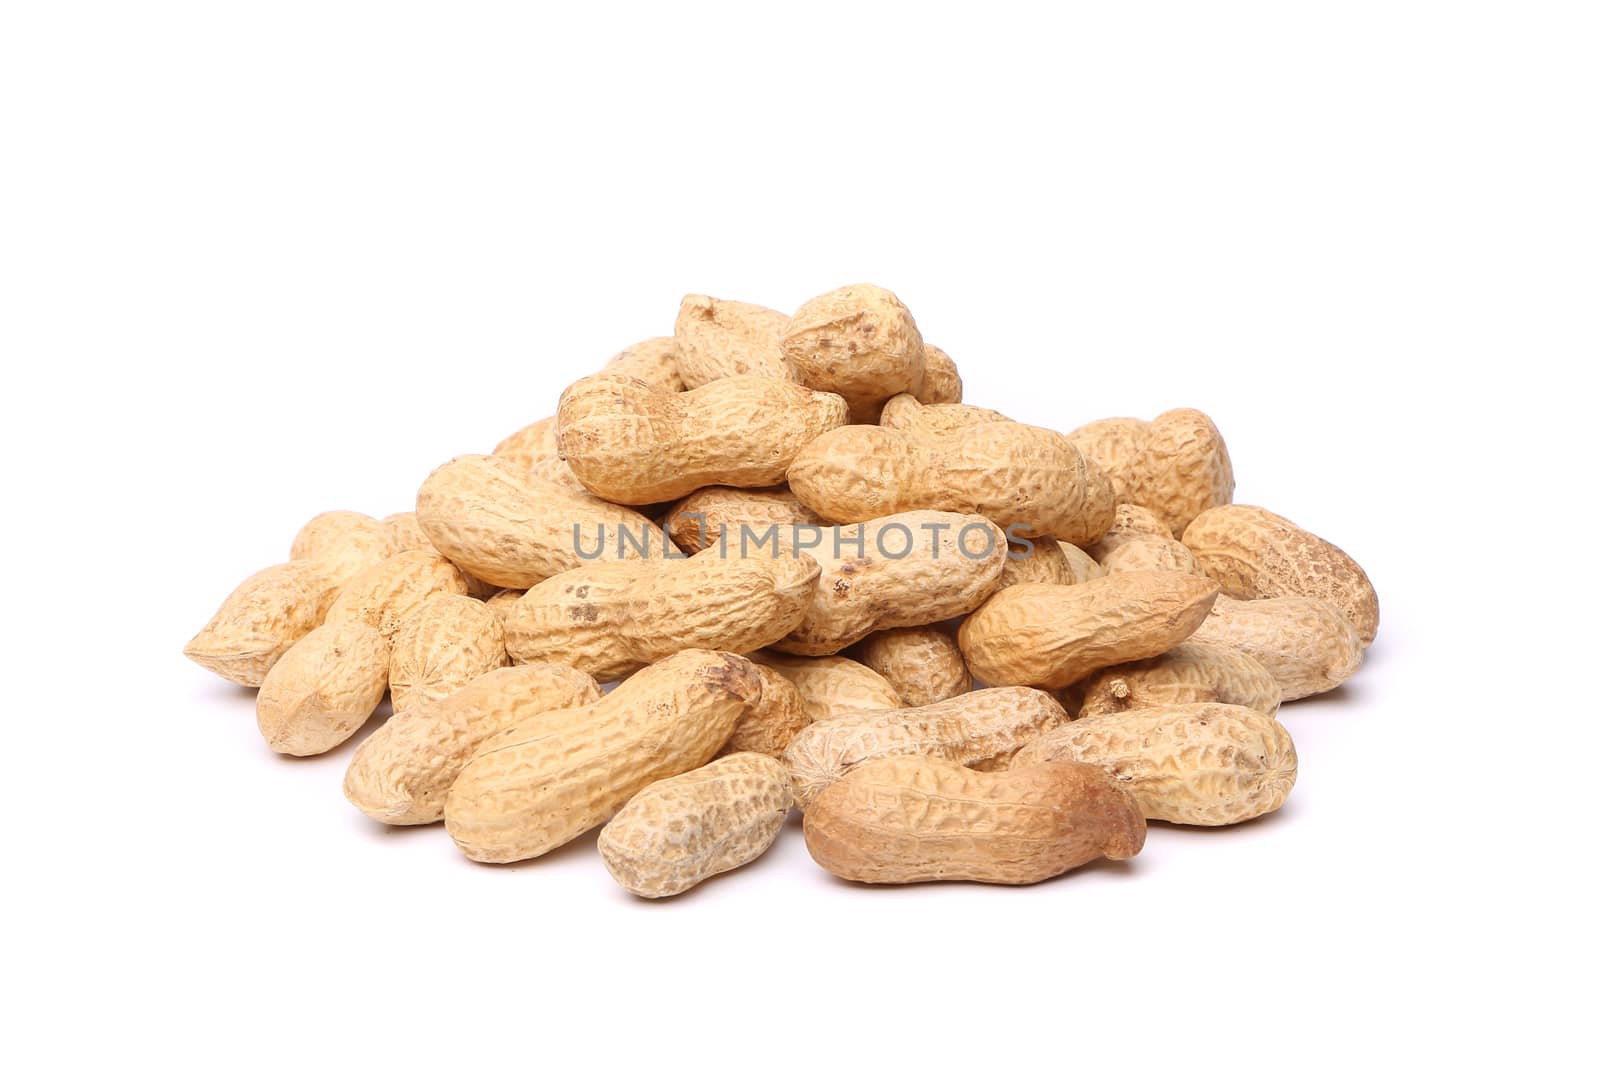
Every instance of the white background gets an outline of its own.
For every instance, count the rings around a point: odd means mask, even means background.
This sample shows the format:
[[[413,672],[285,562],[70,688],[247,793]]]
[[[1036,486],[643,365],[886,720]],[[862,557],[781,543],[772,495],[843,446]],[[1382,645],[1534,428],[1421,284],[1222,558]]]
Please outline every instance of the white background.
[[[486,4],[7,4],[0,19],[0,361],[5,366],[6,776],[5,1045],[16,1068],[79,1062],[360,1067],[1274,1067],[1579,1061],[1578,1019],[1593,1011],[1594,653],[1592,371],[1597,345],[1597,27],[1591,5],[1390,2],[1373,4],[811,5],[578,9]],[[310,762],[273,757],[257,738],[250,696],[185,662],[179,649],[241,576],[283,557],[299,523],[323,509],[405,510],[427,470],[549,413],[560,388],[633,340],[669,332],[679,295],[694,290],[791,309],[812,294],[863,279],[891,286],[962,368],[970,401],[1064,430],[1098,417],[1203,407],[1227,434],[1243,500],[1281,511],[1356,554],[1381,590],[1384,625],[1363,673],[1338,693],[1283,710],[1302,757],[1300,785],[1280,815],[1224,832],[1153,828],[1144,855],[1029,888],[851,888],[812,866],[795,825],[760,863],[667,904],[634,902],[611,882],[587,838],[545,860],[500,870],[466,863],[440,829],[380,830],[344,803],[338,788],[351,747]]]

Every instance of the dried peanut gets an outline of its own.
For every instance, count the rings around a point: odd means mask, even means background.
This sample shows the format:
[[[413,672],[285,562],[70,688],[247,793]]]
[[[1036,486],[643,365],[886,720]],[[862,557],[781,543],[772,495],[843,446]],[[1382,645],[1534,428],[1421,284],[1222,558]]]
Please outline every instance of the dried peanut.
[[[1255,506],[1231,505],[1207,510],[1193,520],[1182,537],[1206,574],[1219,583],[1226,594],[1242,599],[1300,596],[1318,598],[1335,605],[1355,627],[1365,647],[1371,644],[1378,628],[1379,610],[1376,592],[1362,568],[1344,551],[1276,514]]]
[[[493,612],[503,625],[505,616],[509,611],[512,605],[525,593],[526,589],[506,588],[496,592],[483,602]]]
[[[414,510],[387,515],[382,521],[389,534],[395,553],[413,550],[434,551],[433,546],[419,525]]]
[[[1102,857],[1117,860],[1134,857],[1143,847],[1146,826],[1131,796],[1096,766],[1060,762],[984,774],[936,757],[904,756],[863,764],[821,794],[805,814],[804,831],[808,850],[819,865],[838,877],[867,884],[959,880],[1018,885],[1045,880]]]
[[[1021,750],[1013,760],[1016,768],[1065,760],[1100,766],[1132,793],[1145,818],[1189,825],[1216,826],[1239,823],[1280,808],[1296,780],[1296,752],[1287,730],[1275,718],[1245,707],[1210,702],[1149,708],[1084,718],[1049,731]]]
[[[781,830],[791,804],[788,776],[782,764],[768,756],[744,752],[726,756],[698,769],[655,782],[637,793],[603,828],[597,844],[606,868],[625,890],[640,897],[655,898],[677,895],[713,876],[750,863],[768,850]]]
[[[540,462],[561,458],[557,437],[556,416],[550,416],[529,424],[501,441],[491,452],[491,456],[503,459],[520,470],[525,470]]]
[[[858,764],[889,756],[914,754],[936,756],[973,767],[1001,769],[1022,746],[1043,732],[1067,721],[1065,709],[1047,693],[1028,688],[991,688],[970,692],[932,705],[841,715],[811,724],[799,733],[785,752],[799,806],[805,809],[816,796]]]
[[[416,705],[442,699],[470,681],[508,663],[503,626],[498,616],[485,603],[467,596],[448,594],[429,598],[403,620],[395,636],[389,667],[389,685],[393,710],[398,714]]]
[[[679,352],[678,367],[686,388],[695,389],[719,379],[740,375],[755,375],[792,381],[797,378],[779,344],[791,321],[786,314],[757,305],[692,294],[682,299],[675,326],[675,338]]]
[[[1189,640],[1159,656],[1102,670],[1087,680],[1078,713],[1082,717],[1178,704],[1217,703],[1248,707],[1270,716],[1277,712],[1283,692],[1275,679],[1259,662],[1245,652],[1221,645]]]
[[[681,357],[676,338],[670,337],[658,337],[643,341],[620,352],[609,359],[602,371],[627,376],[644,381],[662,390],[677,392],[686,389],[679,367]]]
[[[1251,656],[1272,675],[1282,689],[1282,699],[1286,702],[1332,690],[1351,677],[1362,664],[1363,650],[1359,634],[1335,605],[1316,598],[1290,596],[1242,601],[1220,594],[1209,614],[1192,635],[1192,640],[1234,648]]]
[[[876,711],[903,706],[902,699],[889,682],[876,672],[856,661],[842,656],[805,657],[784,655],[768,650],[750,654],[750,658],[765,668],[770,668],[785,677],[798,691],[808,723],[852,712]]]
[[[360,569],[389,557],[398,549],[390,531],[384,522],[359,512],[339,510],[322,513],[308,521],[296,535],[290,550],[290,560],[353,556],[362,559]]]
[[[407,551],[394,556],[357,574],[340,591],[325,619],[330,624],[356,620],[362,621],[378,630],[387,645],[392,645],[402,622],[432,596],[443,594],[466,594],[469,585],[459,569],[437,553],[425,551]]]
[[[694,650],[679,653],[640,671],[597,702],[580,707],[541,712],[486,739],[459,775],[447,796],[445,819],[449,833],[468,858],[484,862],[508,862],[540,856],[610,819],[632,796],[653,782],[698,768],[712,758],[731,734],[738,721],[760,702],[761,680],[752,662],[725,652]]]
[[[1156,514],[1146,508],[1128,503],[1118,503],[1112,525],[1098,541],[1087,546],[1088,553],[1098,562],[1124,543],[1148,536],[1173,537],[1171,530]]]
[[[1168,535],[1147,535],[1137,538],[1123,540],[1099,561],[1106,573],[1165,571],[1204,575],[1194,556],[1184,544]]]
[[[762,681],[762,692],[759,705],[741,719],[719,753],[725,755],[740,752],[751,752],[779,758],[797,734],[812,722],[796,686],[772,667],[757,664],[757,669]]]
[[[958,639],[969,667],[978,679],[990,685],[1030,685],[1056,690],[1080,680],[1095,670],[1161,654],[1187,638],[1204,619],[1218,593],[1214,582],[1187,573],[1118,573],[1074,586],[1019,584],[1000,591],[962,623]]]
[[[231,682],[257,688],[273,665],[286,651],[321,622],[339,590],[339,578],[319,559],[302,559],[269,567],[246,578],[227,598],[203,628],[184,647],[185,656]]]
[[[298,756],[317,755],[332,749],[358,731],[382,701],[387,681],[389,653],[387,642],[378,630],[363,620],[349,619],[321,625],[304,636],[267,672],[257,698],[257,722],[263,737],[275,752]]]
[[[971,691],[972,681],[956,640],[951,634],[934,625],[881,631],[872,634],[859,645],[856,652],[861,662],[887,679],[908,707],[919,707],[939,702]]]
[[[1001,576],[1000,589],[1022,583],[1079,584],[1105,575],[1105,570],[1083,550],[1070,543],[1062,543],[1050,537],[1036,536],[1027,541],[1032,545],[1012,544]]]
[[[956,403],[944,403],[930,404],[909,394],[902,394],[889,399],[884,406],[878,422],[882,427],[921,435],[938,437],[957,433],[979,424],[996,423],[1017,423],[997,411],[976,406]]]
[[[926,363],[924,343],[909,310],[889,291],[868,283],[840,288],[806,302],[796,311],[781,339],[781,350],[803,385],[843,396],[849,405],[851,421],[875,422],[884,402],[898,393],[918,393],[924,386]]]
[[[1162,414],[1150,422],[1121,417],[1094,422],[1072,432],[1068,438],[1091,460],[1111,477],[1118,501],[1150,508],[1167,526],[1169,535],[1178,536],[1192,519],[1206,509],[1232,501],[1234,477],[1225,443],[1213,422],[1197,409],[1177,409]]]
[[[741,529],[762,533],[772,526],[819,525],[825,522],[797,499],[787,487],[767,489],[745,489],[714,486],[698,490],[674,505],[665,516],[663,523],[675,544],[691,553],[700,551],[724,535],[737,540]]]
[[[347,800],[372,818],[390,825],[420,825],[442,820],[446,796],[457,776],[480,745],[493,734],[543,711],[592,704],[602,695],[593,678],[561,663],[531,663],[493,670],[477,678],[442,700],[421,704],[393,716],[358,746],[342,785]]]
[[[923,386],[916,396],[917,400],[926,404],[948,404],[961,402],[963,395],[963,383],[956,364],[944,350],[924,343],[925,367]]]

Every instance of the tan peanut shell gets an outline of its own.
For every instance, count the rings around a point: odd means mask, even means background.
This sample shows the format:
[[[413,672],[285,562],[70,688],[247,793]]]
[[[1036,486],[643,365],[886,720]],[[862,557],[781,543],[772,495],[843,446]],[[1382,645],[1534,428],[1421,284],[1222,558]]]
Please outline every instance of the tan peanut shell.
[[[677,392],[686,389],[679,366],[681,356],[676,338],[670,336],[647,339],[616,354],[607,362],[602,371],[642,380],[664,391]]]
[[[925,346],[910,311],[893,293],[869,283],[843,287],[809,300],[796,311],[780,340],[781,349],[800,382],[811,388],[841,395],[848,403],[852,422],[875,422],[884,402],[898,393],[915,393],[923,389],[926,365]]]
[[[302,637],[266,674],[257,697],[257,723],[264,739],[275,752],[298,756],[320,755],[345,741],[367,721],[382,699],[386,688],[389,655],[387,642],[378,630],[362,620],[346,620],[322,625]]]
[[[500,458],[521,470],[525,470],[540,462],[561,458],[556,431],[556,417],[552,415],[529,424],[508,436],[494,447],[491,456]]]
[[[964,621],[958,634],[962,651],[975,677],[989,685],[1027,685],[1056,690],[1080,680],[1097,669],[1158,655],[1179,644],[1198,628],[1218,594],[1215,583],[1186,573],[1119,573],[1072,586],[1022,584],[1003,589]]]
[[[1119,713],[1136,709],[1196,703],[1218,703],[1248,707],[1271,717],[1278,709],[1283,691],[1267,669],[1245,652],[1226,646],[1189,640],[1158,656],[1099,671],[1085,682],[1084,695],[1078,710],[1079,717]]]
[[[483,602],[464,595],[445,594],[429,598],[403,620],[395,636],[389,665],[389,685],[393,712],[401,713],[416,705],[442,699],[479,676],[508,663],[503,626],[498,616]]]
[[[1208,510],[1193,520],[1182,537],[1206,574],[1219,583],[1226,594],[1242,599],[1300,596],[1322,599],[1336,606],[1357,630],[1364,646],[1371,644],[1378,628],[1379,612],[1377,594],[1363,569],[1344,551],[1282,517],[1258,506],[1230,505]]]
[[[615,503],[646,504],[675,499],[707,486],[763,487],[781,483],[791,462],[808,441],[846,422],[845,404],[838,396],[815,391],[784,380],[760,376],[730,376],[681,393],[668,393],[624,377],[601,375],[579,380],[563,393],[557,410],[561,453],[583,484],[598,496]]]
[[[653,782],[698,768],[714,757],[741,718],[760,702],[761,680],[752,662],[725,652],[694,650],[678,653],[637,673],[602,699],[586,706],[539,713],[489,737],[461,772],[447,796],[445,818],[449,833],[468,858],[484,862],[508,862],[540,856],[610,819],[635,794]]]
[[[513,661],[548,660],[566,662],[604,681],[614,680],[673,653],[692,648],[710,648],[741,653],[757,650],[783,637],[801,623],[810,608],[820,570],[814,559],[789,553],[773,557],[725,558],[720,544],[689,558],[600,563],[570,571],[534,586],[506,613],[506,644]]]
[[[915,396],[919,402],[926,404],[942,404],[961,403],[963,396],[963,383],[956,364],[945,351],[935,346],[924,343],[925,365],[923,387]]]
[[[1002,768],[1021,747],[1041,733],[1067,721],[1068,716],[1060,704],[1047,693],[1029,688],[993,688],[974,691],[931,705],[840,715],[814,723],[799,733],[785,753],[798,805],[803,808],[856,765],[888,756],[913,754],[936,756],[973,767]]]
[[[957,617],[979,605],[997,586],[1007,544],[999,529],[980,515],[916,510],[834,530],[795,530],[794,537],[815,536],[818,543],[801,542],[800,549],[821,564],[816,593],[797,628],[772,646],[789,654],[833,655],[877,630],[924,625]]]
[[[1363,649],[1358,632],[1333,604],[1315,598],[1289,596],[1245,601],[1219,594],[1209,614],[1192,635],[1192,640],[1229,647],[1250,655],[1278,682],[1285,702],[1332,690],[1350,678],[1362,664]]]
[[[976,425],[991,423],[1017,423],[995,410],[966,404],[952,403],[928,403],[912,395],[902,394],[891,398],[885,403],[878,422],[881,427],[926,436],[938,437],[958,433]]]
[[[638,897],[657,898],[680,894],[711,877],[750,863],[768,850],[782,829],[791,801],[787,772],[781,763],[765,755],[743,752],[722,757],[696,770],[652,783],[633,797],[602,829],[597,846],[607,869],[622,887]]]
[[[1100,561],[1101,566],[1107,574],[1127,572],[1181,572],[1203,575],[1195,557],[1183,543],[1167,535],[1148,535],[1122,541]]]
[[[1149,422],[1124,417],[1098,421],[1075,430],[1069,437],[1085,456],[1106,472],[1115,486],[1117,500],[1146,507],[1160,517],[1175,538],[1202,511],[1232,501],[1234,477],[1226,446],[1214,423],[1202,411],[1179,408],[1162,414]]]
[[[740,720],[718,754],[725,755],[740,752],[758,753],[776,758],[780,757],[797,734],[812,722],[804,702],[796,686],[772,667],[757,664],[762,683],[760,703]]]
[[[863,764],[821,794],[805,812],[804,831],[808,851],[820,866],[842,879],[870,883],[904,883],[956,880],[1018,885],[1042,881],[1102,857],[1117,860],[1134,857],[1143,847],[1146,825],[1130,795],[1098,768],[1082,764],[1056,763],[985,773],[934,757],[904,756]]]
[[[782,675],[796,687],[808,723],[854,712],[876,711],[903,706],[902,698],[885,678],[857,661],[843,656],[825,656],[813,657],[785,655],[769,650],[750,654],[753,661]]]
[[[529,475],[497,458],[466,454],[436,469],[424,482],[417,496],[418,521],[440,553],[474,576],[503,587],[524,588],[588,562],[640,557],[641,553],[659,557],[666,541],[665,534],[642,514]]]
[[[321,623],[339,588],[338,578],[318,559],[302,559],[269,567],[248,577],[235,588],[203,628],[185,645],[184,654],[196,663],[231,682],[257,688],[271,668],[291,646]]]
[[[493,612],[503,625],[505,617],[514,603],[525,593],[526,589],[510,588],[504,588],[494,593],[483,602]]]
[[[1085,548],[1096,561],[1102,560],[1124,543],[1150,536],[1173,538],[1169,526],[1150,510],[1130,503],[1118,503],[1112,525],[1097,541]]]
[[[435,552],[411,551],[398,554],[357,574],[340,591],[325,619],[330,624],[355,620],[364,622],[378,630],[386,644],[392,644],[402,622],[431,597],[442,594],[467,594],[467,580],[455,566]]]
[[[1076,545],[1096,540],[1113,521],[1115,502],[1109,480],[1059,433],[1013,422],[980,423],[947,435],[930,436],[875,426],[848,426],[813,438],[799,453],[787,474],[792,491],[813,511],[837,522],[854,522],[908,510],[933,509],[983,514],[1014,535],[1044,534]]]
[[[757,305],[693,294],[683,297],[675,325],[679,370],[686,388],[695,389],[719,379],[740,375],[754,375],[794,381],[796,377],[779,343],[791,320],[786,314]]]
[[[359,512],[340,510],[325,512],[314,517],[299,530],[292,544],[289,558],[294,560],[352,555],[363,560],[357,570],[387,558],[397,550],[392,534],[383,521]]]
[[[435,550],[418,523],[414,511],[406,511],[387,515],[382,521],[390,537],[394,553],[413,550],[431,551]]]
[[[1296,750],[1286,729],[1272,717],[1245,707],[1210,702],[1147,708],[1080,719],[1050,731],[1021,750],[1013,761],[1017,768],[1066,760],[1100,766],[1132,793],[1146,819],[1202,826],[1219,826],[1242,822],[1279,809],[1293,786],[1297,770]]]
[[[713,486],[698,490],[675,504],[663,518],[663,524],[676,545],[691,553],[697,552],[721,538],[739,539],[741,529],[763,534],[772,526],[821,525],[824,521],[802,503],[785,487],[765,489],[747,489]]]
[[[542,711],[590,704],[600,700],[601,692],[591,677],[561,663],[530,663],[491,671],[471,681],[447,697],[395,714],[359,745],[342,784],[346,798],[371,818],[390,825],[420,825],[442,820],[448,790],[475,751],[491,735]]]
[[[1011,544],[998,588],[1024,583],[1079,584],[1105,575],[1105,569],[1084,551],[1073,544],[1060,542],[1050,537],[1035,536],[1025,544],[1019,542]]]
[[[936,626],[921,626],[875,632],[862,642],[855,651],[861,662],[887,679],[908,707],[919,707],[949,699],[971,690],[972,681],[954,635]]]

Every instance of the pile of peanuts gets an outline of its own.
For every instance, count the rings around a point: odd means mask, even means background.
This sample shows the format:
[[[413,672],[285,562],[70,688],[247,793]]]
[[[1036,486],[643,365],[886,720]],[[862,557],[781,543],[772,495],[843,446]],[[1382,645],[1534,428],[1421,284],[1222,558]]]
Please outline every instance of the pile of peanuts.
[[[1035,883],[1102,857],[1124,860],[1142,850],[1148,820],[1207,826],[1241,823],[1281,807],[1296,780],[1296,749],[1276,715],[1280,704],[1334,689],[1356,672],[1378,626],[1377,597],[1363,570],[1339,548],[1260,507],[1233,505],[1233,466],[1214,422],[1194,409],[1093,422],[1065,435],[962,403],[962,381],[950,356],[924,342],[906,305],[879,286],[853,284],[809,300],[793,314],[694,294],[683,299],[673,335],[637,344],[562,393],[555,414],[514,433],[489,454],[455,457],[425,478],[413,512],[381,518],[337,510],[307,521],[282,562],[244,579],[184,650],[199,665],[257,692],[257,723],[269,748],[295,757],[326,753],[358,732],[389,695],[393,713],[355,749],[343,785],[348,802],[381,824],[443,824],[469,859],[499,863],[539,857],[597,827],[604,865],[624,888],[644,898],[674,895],[763,855],[798,806],[808,852],[826,870],[851,881]]]

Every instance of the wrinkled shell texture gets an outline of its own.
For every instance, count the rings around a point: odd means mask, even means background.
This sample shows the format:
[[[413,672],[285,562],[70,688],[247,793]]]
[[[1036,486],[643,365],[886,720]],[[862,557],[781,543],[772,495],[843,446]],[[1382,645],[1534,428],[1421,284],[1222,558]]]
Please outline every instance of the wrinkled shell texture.
[[[434,552],[413,551],[400,553],[360,573],[342,588],[326,617],[328,624],[359,620],[378,630],[386,644],[392,645],[402,623],[429,598],[441,594],[467,594],[468,581],[455,566]]]
[[[666,393],[625,377],[602,375],[578,381],[563,393],[557,410],[562,455],[585,486],[607,501],[638,505],[674,500],[706,486],[764,487],[781,483],[793,459],[808,442],[847,421],[844,403],[838,396],[810,390],[792,382],[761,376],[732,376],[683,393]]]
[[[1203,574],[1194,556],[1184,544],[1169,536],[1142,536],[1122,541],[1100,561],[1105,573],[1166,571]]]
[[[1107,473],[1115,486],[1117,500],[1148,508],[1164,522],[1173,537],[1181,536],[1185,526],[1204,510],[1233,501],[1234,477],[1228,453],[1218,429],[1205,414],[1193,409],[1171,410],[1148,422],[1120,417],[1094,422],[1075,430],[1069,437],[1087,457]]]
[[[785,487],[766,489],[743,489],[715,486],[696,491],[673,506],[663,518],[663,523],[676,545],[693,554],[724,537],[737,546],[743,530],[749,530],[753,539],[765,534],[771,526],[785,528],[796,525],[820,525],[826,523]]]
[[[1147,709],[1083,718],[1049,732],[1022,750],[1014,760],[1016,767],[1067,760],[1100,766],[1132,793],[1146,818],[1190,825],[1215,826],[1239,823],[1280,808],[1295,783],[1297,756],[1287,730],[1274,718],[1240,706],[1203,703]]]
[[[668,336],[648,339],[624,350],[613,356],[603,368],[603,372],[627,376],[644,381],[662,390],[675,392],[685,390],[685,385],[679,367],[681,356],[676,338]]]
[[[1002,767],[1025,743],[1068,719],[1067,713],[1053,697],[1039,690],[1024,688],[993,688],[967,693],[942,702],[921,707],[840,715],[815,723],[803,730],[785,752],[798,805],[806,808],[817,795],[860,763],[896,755],[931,755],[973,767]]]
[[[1158,656],[1101,671],[1088,680],[1078,714],[1083,717],[1123,712],[1136,709],[1195,703],[1218,703],[1248,707],[1270,717],[1278,710],[1283,692],[1275,679],[1259,662],[1245,652],[1225,646],[1189,640]]]
[[[916,510],[817,534],[820,545],[800,548],[822,566],[814,597],[797,629],[773,645],[782,652],[804,655],[833,655],[877,630],[924,625],[955,618],[978,607],[997,586],[1007,547],[1003,533],[982,516]]]
[[[589,562],[639,557],[641,545],[649,555],[660,556],[667,536],[643,515],[519,471],[499,458],[468,454],[450,461],[430,474],[418,492],[417,520],[439,552],[473,576],[507,588],[525,588]]]
[[[962,651],[975,677],[988,684],[1025,685],[1056,689],[1075,683],[1098,669],[1162,654],[1196,631],[1217,596],[1217,587],[1207,579],[1186,573],[1119,573],[1072,586],[1023,584],[1003,589],[964,622],[958,634]]]
[[[758,664],[757,669],[762,681],[762,692],[759,705],[741,719],[720,752],[725,755],[740,752],[757,753],[775,758],[780,757],[797,734],[812,722],[798,688],[775,669]]]
[[[252,574],[237,586],[203,628],[185,645],[184,654],[196,663],[230,681],[250,687],[259,687],[269,670],[291,646],[322,622],[338,591],[338,583],[318,558],[279,564]]]
[[[1192,640],[1234,648],[1254,658],[1279,684],[1285,702],[1332,690],[1354,675],[1363,661],[1363,647],[1354,626],[1331,603],[1308,597],[1282,597],[1244,601],[1219,594],[1209,615],[1193,633]]]
[[[924,344],[925,368],[922,388],[915,396],[918,401],[927,404],[944,404],[961,403],[963,396],[963,383],[956,363],[945,351],[929,344]]]
[[[775,557],[725,558],[720,544],[689,558],[605,563],[577,569],[534,586],[507,612],[505,620],[506,647],[515,662],[542,659],[566,662],[604,681],[613,680],[678,651],[700,647],[746,654],[784,637],[804,620],[813,600],[821,569],[811,557],[786,554]]]
[[[1147,508],[1127,503],[1119,503],[1116,508],[1112,525],[1098,541],[1087,546],[1086,550],[1096,561],[1100,561],[1124,543],[1150,536],[1173,538],[1168,525]]]
[[[693,389],[729,376],[753,375],[794,381],[796,377],[779,343],[791,320],[786,314],[754,304],[718,299],[696,294],[683,298],[675,325],[679,372],[686,387]]]
[[[698,650],[679,653],[643,670],[591,705],[537,714],[491,736],[467,764],[448,793],[445,815],[447,830],[467,857],[483,862],[508,862],[540,856],[610,819],[636,793],[653,782],[701,767],[717,753],[740,719],[760,702],[761,680],[753,663],[733,654]]]
[[[436,551],[419,524],[414,511],[406,511],[388,515],[382,519],[391,541],[394,553],[413,550]]]
[[[985,774],[931,757],[900,757],[862,765],[820,795],[805,815],[804,832],[808,850],[819,865],[840,878],[866,883],[902,883],[955,880],[1024,885],[1041,881],[1100,858],[1127,859],[1143,848],[1146,825],[1130,795],[1097,767],[1061,762]]]
[[[393,710],[398,714],[417,704],[442,699],[470,681],[508,663],[502,621],[485,603],[464,595],[441,595],[428,599],[402,623],[395,637],[390,663],[389,684]]]
[[[903,706],[902,698],[886,679],[861,663],[843,656],[826,656],[812,657],[783,655],[769,650],[751,654],[751,658],[763,666],[775,670],[793,684],[798,692],[809,723],[853,712],[876,711]]]
[[[931,436],[874,426],[849,426],[818,436],[800,451],[788,473],[789,485],[802,502],[821,515],[840,522],[862,521],[897,512],[926,509],[980,513],[1017,535],[1041,534],[1079,545],[1098,539],[1113,521],[1115,502],[1110,481],[1058,432],[1012,422],[990,422],[973,425],[947,435]]]
[[[715,875],[743,866],[765,853],[780,832],[791,804],[788,776],[782,764],[768,756],[745,752],[723,757],[699,769],[653,783],[634,796],[601,831],[598,847],[606,868],[623,888],[640,897],[653,898],[677,895]]]
[[[1012,543],[1003,571],[999,587],[1004,588],[1017,584],[1040,583],[1069,585],[1082,583],[1105,575],[1105,569],[1084,551],[1073,544],[1059,542],[1049,537],[1034,537],[1029,540],[1031,547],[1021,543]]]
[[[925,347],[910,310],[892,293],[869,283],[843,287],[808,301],[796,311],[780,341],[782,351],[800,382],[813,389],[840,394],[848,403],[852,422],[875,422],[883,403],[896,394],[919,392],[923,387],[926,364]]]
[[[392,534],[383,521],[358,512],[338,510],[322,513],[308,521],[298,532],[291,545],[290,559],[295,560],[349,554],[365,555],[368,565],[386,558],[397,550]]]
[[[861,643],[856,653],[862,662],[888,680],[907,706],[916,707],[939,702],[970,691],[972,682],[954,635],[934,626],[924,626],[876,632]]]
[[[536,421],[513,433],[496,445],[491,454],[520,469],[526,469],[538,463],[561,458],[556,432],[556,416],[551,416]]]
[[[1371,644],[1378,628],[1379,614],[1377,595],[1364,570],[1343,550],[1280,516],[1257,506],[1222,506],[1199,515],[1184,532],[1183,539],[1206,574],[1219,583],[1226,594],[1241,599],[1299,596],[1318,598],[1336,606],[1356,628],[1364,646]]]
[[[377,629],[358,619],[322,625],[299,640],[267,674],[257,697],[257,723],[265,741],[275,752],[298,756],[319,755],[345,741],[363,725],[381,702],[386,688],[389,653],[387,643]]]
[[[927,404],[912,395],[896,395],[885,403],[878,422],[881,427],[920,435],[937,437],[957,433],[977,425],[989,423],[1017,423],[995,410],[971,405],[950,403]]]
[[[417,825],[442,820],[447,792],[471,756],[488,737],[542,711],[595,703],[602,695],[593,678],[561,663],[531,663],[490,671],[440,701],[421,705],[392,717],[358,746],[344,780],[345,798],[373,819],[392,825]]]

